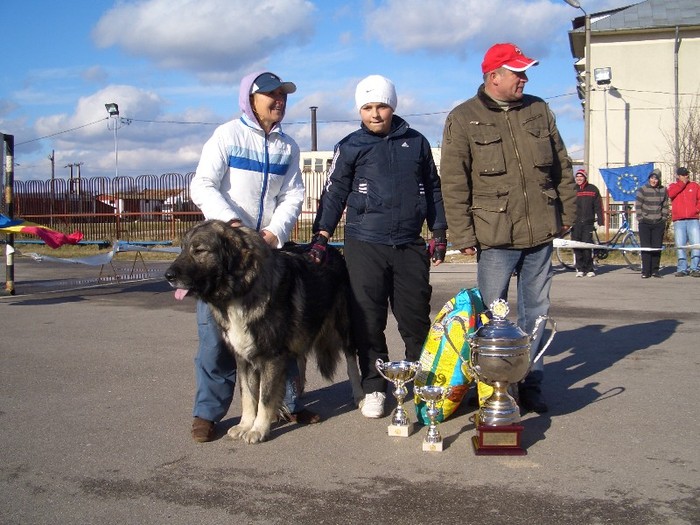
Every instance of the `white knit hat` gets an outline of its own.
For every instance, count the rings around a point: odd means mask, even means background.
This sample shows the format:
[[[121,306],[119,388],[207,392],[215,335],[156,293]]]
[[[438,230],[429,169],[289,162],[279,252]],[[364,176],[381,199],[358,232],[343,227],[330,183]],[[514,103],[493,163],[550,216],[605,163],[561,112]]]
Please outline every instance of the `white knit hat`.
[[[381,103],[386,104],[395,110],[397,106],[397,97],[394,84],[388,79],[380,75],[370,75],[358,83],[355,95],[357,110],[361,109],[365,104],[372,103]]]

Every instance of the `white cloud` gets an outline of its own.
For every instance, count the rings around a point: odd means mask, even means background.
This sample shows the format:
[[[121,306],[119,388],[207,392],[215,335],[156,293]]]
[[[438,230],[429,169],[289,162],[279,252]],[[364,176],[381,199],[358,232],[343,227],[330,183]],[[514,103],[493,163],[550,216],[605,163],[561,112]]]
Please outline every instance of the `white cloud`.
[[[225,75],[248,68],[251,63],[263,61],[285,47],[305,40],[313,29],[314,5],[307,0],[234,0],[146,0],[134,3],[118,3],[99,20],[92,33],[94,41],[101,47],[118,46],[133,55],[150,59],[163,68],[191,70],[204,75]]]
[[[562,1],[542,0],[527,1],[493,0],[486,2],[482,0],[388,0],[365,13],[366,35],[394,51],[408,53],[417,51],[448,52],[460,57],[475,56],[480,57],[489,46],[497,42],[515,42],[532,56],[542,54],[555,38],[561,39],[560,31],[561,21],[573,18],[573,9]],[[547,45],[537,42],[550,41]]]

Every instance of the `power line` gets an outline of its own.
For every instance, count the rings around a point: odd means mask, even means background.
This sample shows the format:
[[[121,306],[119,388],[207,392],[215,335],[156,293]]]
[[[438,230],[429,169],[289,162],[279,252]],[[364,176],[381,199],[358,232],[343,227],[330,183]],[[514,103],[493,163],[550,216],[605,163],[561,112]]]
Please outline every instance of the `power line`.
[[[191,121],[169,120],[155,120],[128,118],[129,122],[137,122],[157,124],[194,125],[219,126],[222,122]],[[109,119],[109,117],[105,117],[95,121],[79,126],[64,130],[51,134],[21,142],[14,144],[18,146],[42,140],[81,129]],[[621,88],[615,88],[620,92],[672,95],[675,93],[659,91],[640,90]],[[441,110],[443,111],[403,114],[404,117],[422,117],[448,114],[452,110]],[[351,119],[319,120],[318,123],[323,124],[352,123],[356,122],[355,118]],[[570,92],[542,98],[549,100],[578,95],[574,92]],[[289,122],[285,122],[284,126],[303,125],[310,124],[308,119],[303,121]],[[679,93],[680,96],[698,96],[698,93]],[[653,110],[660,110],[675,109],[671,107],[660,107]],[[651,109],[649,108],[639,108],[642,109]]]
[[[69,129],[61,131],[41,137],[17,143],[16,146],[25,144],[41,140],[55,136],[73,131],[87,127],[108,119],[108,116],[103,118],[96,121]]]

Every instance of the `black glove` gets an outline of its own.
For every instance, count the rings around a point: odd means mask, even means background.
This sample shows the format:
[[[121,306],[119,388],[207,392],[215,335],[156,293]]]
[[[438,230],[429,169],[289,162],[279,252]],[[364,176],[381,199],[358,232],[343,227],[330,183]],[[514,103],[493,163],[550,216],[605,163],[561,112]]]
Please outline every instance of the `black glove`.
[[[318,233],[313,236],[313,237],[310,243],[310,247],[308,251],[308,255],[310,259],[314,262],[320,264],[324,263],[327,255],[327,250],[328,238]]]
[[[446,254],[447,248],[447,240],[444,231],[440,232],[434,232],[433,238],[429,240],[428,247],[428,252],[433,262],[438,262],[436,261],[444,262]]]

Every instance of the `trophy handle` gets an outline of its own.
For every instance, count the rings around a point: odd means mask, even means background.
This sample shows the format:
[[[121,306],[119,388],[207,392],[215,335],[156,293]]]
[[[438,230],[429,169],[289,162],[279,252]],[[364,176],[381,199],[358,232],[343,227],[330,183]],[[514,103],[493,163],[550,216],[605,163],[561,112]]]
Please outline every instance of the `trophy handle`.
[[[379,374],[386,379],[386,380],[391,382],[388,377],[384,374],[382,370],[384,363],[384,361],[380,358],[378,358],[375,362],[375,366]]]
[[[556,323],[551,317],[547,316],[541,316],[537,318],[533,332],[530,337],[531,341],[534,340],[540,328],[544,329],[547,321],[552,325],[552,331],[550,337],[533,360],[532,363],[534,364],[539,360],[550,345],[557,331]]]

